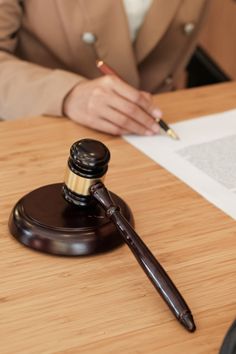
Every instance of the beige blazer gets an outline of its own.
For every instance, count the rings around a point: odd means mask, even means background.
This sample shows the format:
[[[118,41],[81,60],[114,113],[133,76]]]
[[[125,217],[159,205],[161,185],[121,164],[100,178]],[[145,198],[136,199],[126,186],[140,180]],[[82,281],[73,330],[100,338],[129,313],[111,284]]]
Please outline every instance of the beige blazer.
[[[61,115],[63,99],[73,86],[83,80],[91,79],[101,76],[95,65],[96,58],[102,59],[114,68],[122,78],[135,87],[152,92],[159,92],[172,89],[179,75],[183,70],[193,51],[198,33],[204,19],[207,0],[154,0],[135,41],[133,46],[130,40],[128,26],[122,0],[0,0],[0,118],[9,119],[21,116],[45,114],[52,115]]]

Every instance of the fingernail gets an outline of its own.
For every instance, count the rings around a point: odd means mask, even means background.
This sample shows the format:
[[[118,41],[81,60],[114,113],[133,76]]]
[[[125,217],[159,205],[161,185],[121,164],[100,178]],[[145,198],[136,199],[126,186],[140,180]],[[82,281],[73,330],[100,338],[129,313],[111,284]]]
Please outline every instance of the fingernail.
[[[156,108],[152,111],[152,113],[153,117],[157,118],[157,119],[162,117],[162,111],[160,109]]]

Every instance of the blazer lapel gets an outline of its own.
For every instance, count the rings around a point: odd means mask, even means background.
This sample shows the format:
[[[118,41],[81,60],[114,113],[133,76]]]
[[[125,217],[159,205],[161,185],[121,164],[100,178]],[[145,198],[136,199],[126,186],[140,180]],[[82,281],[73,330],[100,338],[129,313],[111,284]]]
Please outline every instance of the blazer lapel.
[[[135,44],[134,49],[137,62],[140,63],[151,51],[164,34],[169,25],[173,18],[182,0],[153,0],[151,7],[146,16],[143,24],[138,34]]]
[[[115,70],[124,80],[137,87],[139,86],[139,78],[136,66],[136,61],[132,45],[129,34],[128,24],[122,1],[112,0],[100,0],[96,2],[93,0],[80,0],[86,16],[87,26],[86,31],[94,33],[97,39],[94,45],[98,58],[103,60]]]

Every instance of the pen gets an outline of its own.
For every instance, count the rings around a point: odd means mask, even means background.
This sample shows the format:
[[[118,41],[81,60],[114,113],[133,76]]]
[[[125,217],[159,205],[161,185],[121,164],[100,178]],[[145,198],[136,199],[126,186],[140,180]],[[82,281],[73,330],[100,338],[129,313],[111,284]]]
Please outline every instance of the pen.
[[[103,61],[101,60],[97,60],[96,63],[96,65],[100,72],[106,75],[114,75],[120,78],[120,76],[109,66]],[[176,140],[179,140],[179,138],[177,134],[175,133],[173,129],[168,126],[168,125],[164,120],[160,119],[155,119],[156,121],[165,132],[172,138]]]

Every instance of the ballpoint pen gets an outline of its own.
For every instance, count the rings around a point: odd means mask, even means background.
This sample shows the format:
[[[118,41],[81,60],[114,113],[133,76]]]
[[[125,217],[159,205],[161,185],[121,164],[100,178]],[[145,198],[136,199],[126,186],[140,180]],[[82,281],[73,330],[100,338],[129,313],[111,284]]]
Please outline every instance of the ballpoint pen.
[[[102,74],[109,75],[114,75],[118,77],[120,76],[108,65],[102,60],[97,60],[96,63],[96,65],[99,70]],[[178,136],[172,128],[170,128],[166,122],[160,118],[158,119],[155,118],[156,121],[165,132],[172,138],[176,140],[180,140]]]

